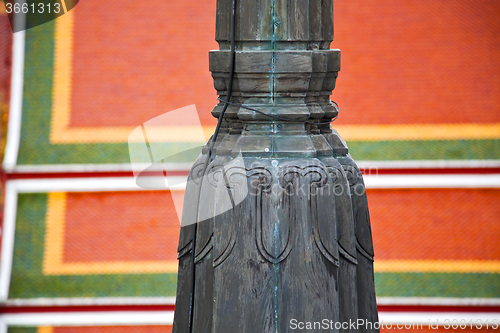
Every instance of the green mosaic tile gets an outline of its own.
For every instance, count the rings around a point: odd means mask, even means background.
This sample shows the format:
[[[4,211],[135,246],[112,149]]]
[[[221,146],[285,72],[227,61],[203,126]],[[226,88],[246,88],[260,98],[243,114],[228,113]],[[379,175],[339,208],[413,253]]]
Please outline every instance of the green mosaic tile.
[[[91,164],[114,163],[130,163],[127,143],[85,144],[50,144],[49,140],[52,104],[52,95],[54,32],[54,22],[50,22],[45,25],[28,30],[26,36],[25,73],[21,139],[18,160],[18,165],[63,164]],[[188,154],[177,155],[170,158],[168,162],[194,162],[199,152],[191,150],[193,143],[172,143],[163,145],[174,155],[188,150]]]
[[[45,219],[47,199],[47,194],[20,194],[18,203],[14,255],[9,298],[68,297],[162,297],[176,296],[176,274],[143,274],[64,276],[43,276],[42,269],[45,228]]]
[[[35,327],[9,327],[7,333],[37,333],[37,328]]]
[[[382,297],[437,297],[492,298],[500,298],[500,274],[473,274],[451,273],[375,273],[375,280],[377,296]]]
[[[399,160],[496,160],[500,159],[500,140],[459,140],[455,141],[395,141],[373,142],[348,142],[349,150],[355,160],[372,160],[376,161]]]
[[[54,43],[54,21],[26,31],[25,79],[21,138],[18,165],[73,164],[129,163],[128,148],[126,143],[78,144],[50,144],[49,139],[52,103],[52,90]],[[463,140],[459,141],[398,141],[376,142],[348,142],[351,153],[356,160],[372,160],[376,161],[399,160],[453,160],[500,159],[500,140]],[[191,150],[190,154],[176,156],[170,162],[193,162],[199,153]],[[190,149],[193,145],[180,143],[167,145],[173,155]]]

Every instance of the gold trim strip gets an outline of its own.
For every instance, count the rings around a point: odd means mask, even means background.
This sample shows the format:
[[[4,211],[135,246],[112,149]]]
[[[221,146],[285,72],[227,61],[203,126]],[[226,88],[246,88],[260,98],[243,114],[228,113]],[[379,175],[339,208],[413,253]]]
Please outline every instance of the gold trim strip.
[[[37,329],[37,333],[54,333],[54,331],[53,327],[38,327]]]
[[[455,261],[449,260],[376,260],[374,263],[374,268],[376,273],[455,273],[500,273],[500,261],[488,260],[459,260]]]
[[[119,143],[128,142],[128,137],[136,127],[90,127],[70,128],[72,79],[73,37],[74,15],[73,10],[65,15],[58,18],[55,22],[55,47],[54,56],[53,99],[51,123],[50,140],[51,144],[107,143]],[[196,142],[196,137],[190,134],[199,129],[191,126],[160,126],[158,127],[148,127],[148,136],[151,142]],[[203,130],[206,138],[209,138],[215,129],[215,126],[205,126]]]
[[[348,125],[334,126],[345,141],[389,141],[430,140],[471,140],[500,139],[500,123],[494,123],[492,124],[423,124],[401,125]]]
[[[65,218],[67,193],[48,193],[48,197],[46,219],[46,227],[42,273],[45,275],[86,275],[109,274],[141,274],[164,273],[177,273],[178,261],[132,261],[98,262],[65,263],[63,259],[64,251]]]
[[[70,128],[72,76],[73,36],[73,27],[74,15],[72,11],[58,18],[55,23],[55,43],[53,93],[53,101],[50,140],[52,144],[108,143],[124,143],[128,141],[128,137],[135,127],[90,127]],[[400,125],[338,125],[332,124],[345,141],[395,141],[418,140],[463,140],[500,139],[500,122],[491,124],[422,124]],[[151,134],[151,141],[164,142],[192,142],[193,138],[190,134],[194,129],[190,127],[175,127],[158,127],[155,135]],[[206,138],[210,137],[216,127],[208,126],[203,128]]]
[[[44,257],[42,270],[44,275],[50,275],[57,274],[59,268],[63,262],[63,256],[65,225],[66,199],[66,193],[49,193],[47,201],[46,224],[44,248]]]
[[[66,204],[67,193],[49,193],[47,206],[45,242],[43,269],[43,275],[75,275],[153,273],[177,273],[177,261],[124,261],[114,262],[64,263],[63,260]],[[500,261],[462,260],[453,261],[447,260],[379,260],[374,263],[375,272],[382,273],[500,273]]]
[[[54,53],[54,64],[52,100],[52,110],[50,140],[51,143],[59,143],[60,139],[60,133],[65,133],[70,124],[70,114],[72,79],[73,33],[74,14],[73,11],[58,18],[55,22]]]
[[[67,14],[67,9],[66,5],[65,0],[61,0],[61,2],[63,9],[64,13]]]
[[[96,143],[127,143],[130,135],[135,128],[129,127],[98,127],[92,128],[88,127],[74,128],[61,130],[53,127],[50,135],[52,144],[78,144],[85,143],[89,144]],[[157,128],[148,127],[148,138],[150,142],[181,143],[197,143],[204,144],[204,142],[199,142],[196,136],[188,135],[191,133],[197,133],[198,129],[193,126],[180,126],[178,127],[155,127]],[[208,126],[202,128],[204,133],[205,138],[210,138],[216,127]]]

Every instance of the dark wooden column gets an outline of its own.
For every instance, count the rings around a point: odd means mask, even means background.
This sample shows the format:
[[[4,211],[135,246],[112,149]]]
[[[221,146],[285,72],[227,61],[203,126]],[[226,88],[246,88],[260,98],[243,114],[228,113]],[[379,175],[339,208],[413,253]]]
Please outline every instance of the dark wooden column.
[[[336,332],[335,323],[354,321],[360,318],[373,323],[378,320],[373,279],[373,251],[366,195],[361,173],[352,159],[344,142],[328,123],[337,116],[338,109],[330,100],[340,66],[340,51],[329,49],[333,38],[333,0],[237,0],[235,16],[235,63],[231,97],[209,166],[203,178],[203,165],[207,158],[208,144],[191,170],[184,203],[183,222],[179,244],[179,270],[174,332],[290,332],[294,322],[320,322],[324,319],[331,321],[331,326],[311,331]],[[230,71],[231,9],[233,0],[217,0],[217,39],[221,50],[210,52],[210,69],[213,74],[215,88],[222,100],[227,100]],[[218,118],[224,105],[221,101],[211,113]],[[375,331],[360,327],[359,331]],[[349,328],[339,331],[358,331]]]

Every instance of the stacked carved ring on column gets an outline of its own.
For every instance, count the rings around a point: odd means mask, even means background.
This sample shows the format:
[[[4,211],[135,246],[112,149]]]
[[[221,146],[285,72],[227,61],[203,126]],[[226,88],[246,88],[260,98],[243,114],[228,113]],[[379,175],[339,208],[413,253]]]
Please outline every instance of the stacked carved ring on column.
[[[325,318],[338,322],[355,321],[360,318],[373,322],[377,321],[377,315],[373,277],[373,250],[366,194],[360,170],[349,155],[346,144],[327,122],[338,116],[338,109],[330,99],[340,68],[340,51],[328,49],[333,37],[333,2],[321,0],[240,0],[236,12],[237,29],[235,64],[231,100],[215,145],[208,171],[204,177],[199,172],[207,158],[208,144],[203,150],[190,172],[185,198],[179,249],[179,273],[174,332],[288,332],[291,318],[301,321],[320,321]],[[217,37],[221,50],[210,51],[210,65],[215,87],[222,101],[226,100],[230,61],[228,17],[231,0],[218,0]],[[217,118],[225,103],[221,101],[211,112]],[[244,107],[256,109],[277,119],[250,110]],[[338,332],[334,327],[325,331]]]

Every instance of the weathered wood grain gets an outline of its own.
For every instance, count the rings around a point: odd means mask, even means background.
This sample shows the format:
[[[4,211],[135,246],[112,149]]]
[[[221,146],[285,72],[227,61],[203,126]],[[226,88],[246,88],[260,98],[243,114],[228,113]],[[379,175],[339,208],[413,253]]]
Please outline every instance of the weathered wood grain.
[[[292,318],[303,322],[317,322],[327,319],[334,323],[355,321],[359,318],[374,322],[378,320],[373,275],[373,250],[367,200],[361,173],[348,153],[347,145],[327,122],[338,115],[338,110],[330,99],[340,68],[340,50],[329,50],[333,36],[333,0],[237,0],[235,23],[236,51],[231,101],[224,118],[205,177],[201,174],[208,151],[208,142],[191,170],[186,191],[179,247],[179,268],[177,298],[173,331],[177,333],[273,332],[282,333],[289,332]],[[221,50],[210,52],[210,65],[215,87],[221,99],[227,98],[229,81],[231,0],[217,0],[216,38]],[[220,101],[211,113],[217,118],[225,103]],[[340,331],[333,326],[309,331],[334,332]],[[359,332],[349,326],[344,332]],[[261,114],[245,107],[254,108],[266,114]]]

